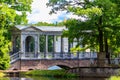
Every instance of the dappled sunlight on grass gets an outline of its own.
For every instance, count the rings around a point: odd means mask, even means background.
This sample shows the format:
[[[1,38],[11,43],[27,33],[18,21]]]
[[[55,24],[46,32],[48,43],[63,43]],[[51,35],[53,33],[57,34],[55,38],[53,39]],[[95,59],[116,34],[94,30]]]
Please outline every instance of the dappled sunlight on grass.
[[[0,78],[4,76],[5,76],[5,74],[1,72],[0,73]]]
[[[120,80],[120,76],[112,76],[108,79],[106,80]]]
[[[51,77],[76,77],[77,75],[70,73],[68,73],[64,70],[31,70],[33,71],[29,71],[25,74],[31,76],[38,76]]]

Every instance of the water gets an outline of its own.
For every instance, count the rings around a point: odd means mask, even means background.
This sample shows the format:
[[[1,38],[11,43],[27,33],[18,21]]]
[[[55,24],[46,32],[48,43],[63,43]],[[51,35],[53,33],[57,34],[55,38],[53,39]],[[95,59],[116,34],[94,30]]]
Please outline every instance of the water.
[[[0,80],[109,80],[109,79],[106,78],[50,78],[50,77],[6,77],[6,78],[0,78]],[[110,79],[110,80],[112,80]]]

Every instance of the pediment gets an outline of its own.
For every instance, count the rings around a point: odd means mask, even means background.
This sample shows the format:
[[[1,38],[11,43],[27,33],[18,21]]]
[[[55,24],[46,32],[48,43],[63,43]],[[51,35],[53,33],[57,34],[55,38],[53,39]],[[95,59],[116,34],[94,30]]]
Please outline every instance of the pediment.
[[[28,31],[26,32],[31,31],[40,31],[40,30],[34,27],[28,27],[22,30],[23,31]]]

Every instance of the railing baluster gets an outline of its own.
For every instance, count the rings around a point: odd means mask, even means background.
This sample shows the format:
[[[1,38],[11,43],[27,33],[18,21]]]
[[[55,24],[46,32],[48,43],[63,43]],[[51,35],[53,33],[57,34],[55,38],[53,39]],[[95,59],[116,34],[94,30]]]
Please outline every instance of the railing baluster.
[[[9,61],[13,62],[20,58],[19,56],[19,52],[16,53],[10,56],[10,58],[11,60]]]

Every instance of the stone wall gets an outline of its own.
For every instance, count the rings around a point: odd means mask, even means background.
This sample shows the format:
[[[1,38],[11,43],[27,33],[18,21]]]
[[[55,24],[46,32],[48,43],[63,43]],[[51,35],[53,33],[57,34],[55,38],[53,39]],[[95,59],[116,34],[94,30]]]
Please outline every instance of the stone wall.
[[[76,68],[72,68],[67,71],[70,73],[74,73],[81,77],[110,77],[112,75],[119,75],[120,69],[119,67],[78,67]]]
[[[19,70],[28,70],[37,69],[44,70],[48,69],[48,68],[56,65],[69,67],[70,68],[79,67],[83,67],[90,66],[91,65],[89,60],[51,60],[45,59],[41,60],[35,59],[37,60],[19,60],[11,64],[10,70],[16,69]]]

